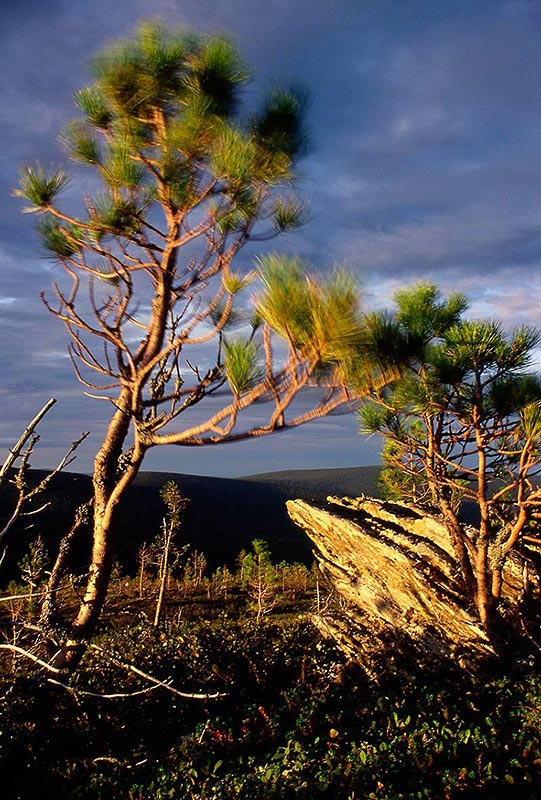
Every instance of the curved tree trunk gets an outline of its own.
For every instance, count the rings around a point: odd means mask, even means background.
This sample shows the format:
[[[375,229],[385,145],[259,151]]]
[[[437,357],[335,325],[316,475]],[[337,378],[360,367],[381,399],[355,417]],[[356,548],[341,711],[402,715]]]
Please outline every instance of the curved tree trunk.
[[[67,636],[55,658],[54,665],[71,671],[79,662],[86,649],[86,643],[95,631],[106,597],[110,578],[114,552],[114,516],[117,505],[123,494],[137,474],[146,450],[141,444],[136,448],[124,473],[119,472],[119,460],[130,429],[131,417],[123,408],[129,408],[130,394],[126,390],[121,395],[118,407],[111,420],[102,445],[95,458],[93,478],[94,495],[93,506],[93,536],[91,560],[86,587],[79,609]]]

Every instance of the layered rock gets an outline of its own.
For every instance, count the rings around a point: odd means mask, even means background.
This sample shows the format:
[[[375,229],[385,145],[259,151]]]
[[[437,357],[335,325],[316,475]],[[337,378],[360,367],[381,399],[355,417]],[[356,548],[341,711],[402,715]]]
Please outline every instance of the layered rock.
[[[317,505],[298,500],[287,502],[288,512],[293,521],[304,529],[316,547],[316,554],[323,572],[328,576],[341,598],[340,609],[328,615],[320,614],[315,622],[327,633],[332,635],[349,655],[363,661],[366,668],[377,662],[378,654],[390,647],[405,648],[437,661],[452,659],[454,663],[470,668],[495,655],[490,641],[467,606],[461,590],[449,536],[442,521],[406,504],[361,497],[356,499],[329,497],[326,505]],[[522,589],[522,565],[516,560],[510,559],[505,574],[504,596],[518,598]]]

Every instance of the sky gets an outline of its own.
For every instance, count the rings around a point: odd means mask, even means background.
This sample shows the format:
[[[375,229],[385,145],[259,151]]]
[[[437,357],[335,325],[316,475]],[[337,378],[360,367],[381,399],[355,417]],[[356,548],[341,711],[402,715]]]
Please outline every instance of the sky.
[[[0,0],[0,45],[3,59],[0,77],[0,393],[0,460],[44,402],[52,395],[59,400],[40,427],[41,439],[31,465],[48,468],[83,430],[91,432],[72,469],[88,472],[111,408],[85,396],[70,367],[64,328],[44,309],[38,294],[49,287],[58,268],[42,258],[30,215],[21,214],[22,203],[13,196],[19,165],[40,160],[47,164],[65,161],[59,142],[59,131],[75,115],[72,94],[90,82],[90,56],[115,38],[129,35],[140,21],[153,17],[203,33],[227,33],[255,71],[252,93],[274,84],[300,83],[312,96],[307,120],[312,148],[300,165],[301,187],[310,209],[310,222],[281,243],[281,248],[303,257],[313,270],[326,270],[338,263],[356,274],[365,309],[391,307],[394,291],[422,280],[435,283],[443,293],[458,290],[469,296],[471,317],[499,319],[505,327],[541,324],[541,2],[533,0],[160,0]],[[145,468],[230,477],[283,469],[326,468],[377,463],[379,442],[358,437],[355,415],[347,414],[324,419],[290,432],[245,443],[204,448],[157,448],[146,457]]]

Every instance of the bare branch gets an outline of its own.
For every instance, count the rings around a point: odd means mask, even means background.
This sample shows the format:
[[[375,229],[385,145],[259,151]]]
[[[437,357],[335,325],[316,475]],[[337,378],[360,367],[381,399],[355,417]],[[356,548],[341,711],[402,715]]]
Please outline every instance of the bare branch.
[[[215,699],[219,699],[227,696],[226,694],[218,692],[212,693],[189,693],[181,691],[177,689],[167,682],[156,678],[141,670],[137,667],[122,660],[117,656],[97,645],[91,643],[88,647],[108,657],[114,663],[156,685],[163,688],[172,693],[183,698],[204,700]]]
[[[23,433],[12,449],[11,449],[0,470],[0,486],[4,483],[11,468],[21,453],[26,443],[33,433],[39,423],[52,407],[57,402],[55,398],[50,398],[44,405],[24,430]]]
[[[0,644],[0,649],[11,651],[23,656],[44,669],[57,675],[63,671],[59,668],[55,667],[27,650],[14,644]]]
[[[53,678],[47,678],[48,682],[64,689],[74,695],[74,697],[82,696],[93,697],[99,699],[124,699],[151,693],[162,687],[160,684],[150,686],[144,689],[138,690],[131,692],[107,693],[98,693],[72,687]],[[109,760],[107,759],[94,759],[94,761],[101,760]]]

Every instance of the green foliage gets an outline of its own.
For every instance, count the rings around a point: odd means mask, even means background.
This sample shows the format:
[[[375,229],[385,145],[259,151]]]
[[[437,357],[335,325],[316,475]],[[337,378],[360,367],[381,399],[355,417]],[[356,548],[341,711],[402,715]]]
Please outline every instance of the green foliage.
[[[435,285],[420,283],[411,288],[400,290],[395,294],[396,312],[396,321],[407,337],[409,347],[417,354],[422,353],[427,345],[434,339],[440,338],[446,334],[452,326],[459,322],[463,313],[468,308],[468,302],[464,295],[457,293],[452,293],[444,301]]]
[[[35,588],[40,580],[43,576],[48,560],[48,555],[45,545],[41,536],[38,536],[36,540],[31,542],[28,549],[28,553],[23,557],[18,566],[21,572],[21,577],[23,582]]]
[[[272,212],[273,218],[273,227],[280,233],[295,230],[305,224],[307,217],[306,207],[302,202],[295,198],[278,198],[275,202]]]
[[[107,107],[107,103],[105,97],[96,87],[92,86],[80,90],[75,93],[75,101],[78,108],[85,116],[89,124],[98,129],[107,130],[112,121],[112,115],[110,111]]]
[[[204,37],[184,31],[171,31],[157,21],[142,24],[133,38],[119,42],[97,56],[93,64],[94,84],[77,92],[74,99],[83,116],[68,124],[62,138],[73,160],[97,168],[109,191],[96,197],[89,206],[89,221],[98,233],[130,237],[141,231],[143,205],[151,198],[187,210],[200,201],[212,172],[219,183],[208,202],[209,211],[216,200],[216,223],[232,230],[230,214],[245,222],[254,220],[260,212],[261,189],[289,179],[292,159],[298,154],[303,104],[299,93],[275,92],[260,122],[250,131],[233,122],[241,88],[250,78],[250,70],[231,42],[220,36]],[[47,170],[39,164],[25,167],[20,171],[20,187],[15,193],[31,202],[28,211],[48,210],[69,179],[63,169]],[[300,216],[293,200],[281,205],[278,198],[274,198],[274,225],[278,232],[300,225]],[[54,251],[61,260],[65,256],[61,247]]]
[[[232,43],[223,37],[216,36],[203,43],[199,56],[198,62],[186,81],[187,85],[194,95],[202,97],[206,103],[208,112],[221,117],[230,117],[237,110],[238,88],[248,82],[251,76],[248,66],[240,57]]]
[[[333,364],[342,364],[360,341],[361,327],[358,305],[358,294],[350,276],[343,271],[337,271],[326,280],[318,281],[308,276],[301,259],[272,254],[260,259],[260,275],[263,285],[263,291],[258,298],[256,309],[258,314],[268,325],[288,342],[294,351],[313,360],[323,369]]]
[[[123,189],[134,190],[140,185],[145,173],[143,167],[136,162],[130,149],[125,143],[119,142],[108,149],[103,160],[103,164],[102,173],[107,183],[113,191]]]
[[[90,218],[92,226],[98,234],[109,234],[119,236],[131,236],[141,229],[142,223],[142,211],[132,199],[126,199],[121,196],[103,193],[93,198]]]
[[[313,626],[296,615],[269,617],[256,626],[252,618],[234,618],[223,613],[213,620],[187,619],[156,632],[143,621],[119,625],[101,635],[100,645],[155,675],[166,677],[185,691],[225,692],[221,700],[188,701],[160,691],[108,700],[83,695],[82,690],[109,692],[119,681],[124,691],[136,690],[145,685],[96,652],[88,652],[72,694],[53,685],[19,679],[0,699],[3,722],[0,738],[0,762],[4,768],[3,791],[7,797],[101,798],[106,797],[157,798],[185,797],[189,800],[294,800],[370,798],[393,800],[414,798],[460,800],[464,797],[533,800],[540,791],[541,728],[538,713],[541,685],[536,668],[508,675],[485,676],[481,683],[467,675],[432,673],[419,664],[397,664],[390,656],[377,680],[370,680],[319,637]]]
[[[373,390],[359,412],[363,431],[380,433],[386,441],[382,454],[384,469],[382,479],[387,493],[394,498],[400,495],[435,508],[445,517],[466,593],[476,603],[482,623],[496,616],[504,562],[540,509],[541,496],[532,482],[541,470],[541,455],[539,449],[541,389],[541,377],[527,372],[541,333],[534,328],[518,328],[507,334],[498,322],[465,320],[461,316],[467,304],[460,294],[443,301],[435,288],[423,284],[397,293],[395,314],[371,314],[367,328],[368,350],[380,370],[392,363],[396,371],[380,390]],[[459,513],[464,500],[474,502],[479,518],[480,538],[464,525]]]
[[[48,254],[56,259],[59,258],[69,259],[80,251],[84,245],[85,235],[84,231],[76,225],[68,223],[61,223],[57,220],[46,215],[39,223],[37,227],[43,245]]]
[[[182,208],[187,208],[193,203],[196,197],[193,182],[193,173],[187,164],[184,158],[180,157],[173,151],[165,155],[162,164],[162,174],[164,182],[167,185],[170,198],[175,207]],[[181,148],[183,143],[179,142],[177,146]]]
[[[394,297],[396,309],[393,314],[386,311],[369,313],[365,319],[365,339],[363,343],[373,363],[382,370],[391,367],[398,368],[401,372],[401,381],[398,385],[398,391],[405,377],[404,365],[409,364],[413,366],[433,359],[439,343],[446,332],[459,321],[468,304],[463,295],[456,293],[444,300],[435,286],[421,283],[409,288],[398,291]]]
[[[101,150],[99,142],[87,120],[79,119],[72,121],[66,128],[63,133],[62,139],[70,154],[73,160],[86,165],[98,165],[101,161]]]
[[[49,556],[42,537],[38,536],[36,540],[30,543],[27,554],[21,560],[18,565],[23,583],[29,586],[32,593],[36,589],[43,578],[49,561]]]
[[[247,274],[243,274],[239,272],[231,272],[223,276],[223,285],[226,291],[231,295],[237,294],[245,289],[253,280],[255,276],[253,272]]]
[[[182,110],[182,115],[171,120],[166,131],[166,143],[168,147],[169,155],[173,154],[177,151],[183,164],[186,160],[193,161],[198,158],[205,157],[210,151],[213,144],[218,138],[224,129],[224,123],[220,118],[208,114],[208,107],[203,98],[194,98],[188,107]],[[167,177],[167,171],[163,174]]]
[[[157,106],[167,110],[168,105],[182,90],[186,66],[186,59],[193,50],[194,44],[192,37],[188,35],[167,35],[162,25],[145,23],[140,28],[136,39],[118,43],[99,55],[94,62],[94,73],[97,79],[97,84],[94,90],[98,97],[102,96],[113,113],[130,116],[134,115],[143,118]]]
[[[143,23],[135,39],[122,42],[101,55],[95,60],[94,71],[97,78],[97,86],[92,95],[83,96],[82,104],[86,114],[90,110],[94,120],[109,122],[104,112],[107,107],[120,116],[136,116],[143,120],[150,118],[157,107],[168,113],[173,113],[178,107],[199,101],[209,115],[230,117],[236,109],[239,89],[250,77],[248,68],[231,43],[222,37],[216,36],[207,39],[185,32],[169,32],[161,24]]]
[[[169,481],[164,484],[160,491],[160,495],[167,509],[168,521],[172,528],[176,530],[182,523],[189,501],[182,493],[178,485],[173,481]]]
[[[406,471],[401,467],[407,457],[407,451],[396,440],[388,440],[382,445],[381,458],[383,466],[378,481],[383,491],[383,496],[391,500],[399,501],[409,497],[413,502],[421,503],[426,500],[426,479],[422,472],[418,473],[412,469]]]
[[[536,400],[520,406],[520,425],[518,434],[531,442],[534,449],[541,447],[541,400]],[[541,395],[541,387],[537,388],[537,396]]]
[[[445,340],[447,350],[453,360],[464,365],[471,370],[480,373],[488,372],[505,373],[526,368],[531,360],[531,351],[539,343],[540,335],[539,330],[524,327],[515,329],[508,337],[498,322],[472,321],[462,321],[460,325],[455,325],[446,333]]]
[[[295,347],[301,347],[308,337],[307,330],[311,322],[309,290],[305,278],[306,274],[303,262],[298,257],[287,257],[277,254],[271,254],[260,259],[260,277],[263,283],[264,290],[258,299],[257,312],[262,319]]]
[[[243,555],[241,561],[242,586],[247,592],[256,615],[257,622],[261,621],[262,617],[268,614],[277,603],[277,590],[279,582],[279,575],[278,571],[272,562],[270,550],[266,542],[260,539],[255,539],[252,543],[252,551]]]
[[[26,165],[19,170],[19,189],[15,190],[14,194],[28,201],[32,204],[23,210],[27,212],[33,212],[47,210],[57,196],[69,183],[69,177],[62,167],[47,171],[41,164],[37,164],[33,167]]]
[[[247,185],[260,182],[268,184],[281,182],[289,178],[289,159],[282,151],[276,153],[260,148],[252,138],[232,126],[224,126],[220,137],[216,139],[213,149],[212,158],[212,169],[221,180],[226,180],[236,189],[242,189]]]
[[[43,540],[39,535],[35,540],[30,543],[27,552],[20,561],[18,565],[22,582],[27,588],[29,594],[28,609],[28,614],[32,617],[38,606],[35,595],[37,590],[44,579],[46,569],[49,563],[49,555]]]
[[[261,378],[260,349],[257,342],[237,338],[223,343],[225,352],[223,365],[231,390],[235,396],[239,396],[248,391]]]
[[[307,152],[309,142],[303,124],[304,114],[308,100],[307,96],[302,90],[296,89],[289,90],[279,89],[274,89],[269,96],[261,113],[252,123],[252,130],[256,136],[268,149],[286,153],[291,157]]]

